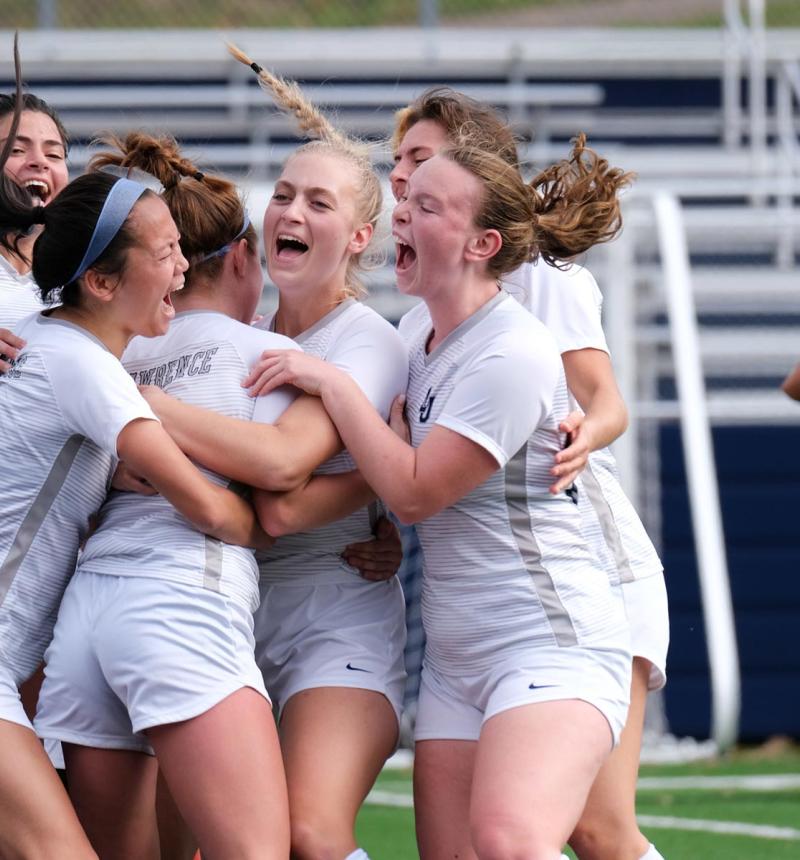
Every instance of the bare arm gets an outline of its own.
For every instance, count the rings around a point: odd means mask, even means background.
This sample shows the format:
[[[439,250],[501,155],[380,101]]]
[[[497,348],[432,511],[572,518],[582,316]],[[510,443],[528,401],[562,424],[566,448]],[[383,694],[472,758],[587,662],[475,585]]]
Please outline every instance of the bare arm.
[[[562,431],[570,434],[570,444],[556,456],[556,466],[550,471],[557,479],[550,489],[554,494],[560,492],[571,484],[584,467],[591,452],[606,447],[624,432],[628,423],[627,409],[618,388],[609,356],[603,350],[588,348],[562,353],[562,359],[565,370],[567,385],[576,398],[584,413],[573,412],[559,425]]]
[[[288,382],[320,396],[344,443],[368,483],[402,522],[410,524],[431,516],[457,501],[483,482],[499,468],[499,464],[487,450],[463,436],[437,424],[418,448],[414,448],[401,439],[374,409],[357,384],[340,369],[297,351],[272,351],[264,354],[271,357],[267,372],[269,390]]]
[[[163,496],[200,531],[227,543],[267,549],[274,541],[260,528],[252,506],[234,493],[207,480],[186,457],[158,422],[147,419],[136,419],[126,425],[117,438],[117,450],[121,459]]]
[[[334,475],[316,475],[289,492],[254,491],[254,503],[259,520],[265,530],[275,537],[320,527],[345,517],[364,507],[375,499],[375,495],[358,470]]]
[[[800,363],[789,374],[783,382],[781,386],[782,391],[795,400],[800,401]]]
[[[302,483],[315,467],[340,451],[343,445],[335,428],[317,397],[301,396],[287,409],[273,425],[237,419],[185,403],[166,394],[156,387],[146,386],[141,389],[143,395],[160,419],[169,434],[186,454],[209,469],[260,489],[279,491],[293,489]]]

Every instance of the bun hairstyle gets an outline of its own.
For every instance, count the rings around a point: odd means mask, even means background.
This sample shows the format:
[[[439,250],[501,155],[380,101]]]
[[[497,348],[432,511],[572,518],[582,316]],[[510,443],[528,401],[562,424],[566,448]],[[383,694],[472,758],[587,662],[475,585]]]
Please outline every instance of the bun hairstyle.
[[[442,155],[470,172],[481,181],[485,191],[474,220],[478,227],[498,230],[502,238],[502,247],[489,264],[489,273],[498,278],[540,257],[552,265],[580,254],[597,244],[611,240],[621,227],[618,193],[632,181],[632,175],[610,165],[585,145],[585,135],[580,135],[574,142],[570,156],[538,174],[530,183],[525,183],[516,165],[510,164],[499,156],[480,147],[461,144],[443,151]]]
[[[230,243],[240,238],[246,238],[251,253],[258,254],[257,235],[249,220],[235,183],[223,178],[201,172],[193,162],[183,156],[175,139],[169,136],[154,137],[142,132],[132,132],[124,138],[110,137],[101,142],[113,147],[114,151],[103,152],[90,159],[89,170],[100,170],[108,166],[138,169],[156,177],[164,188],[162,198],[168,206],[180,233],[181,250],[191,265],[186,274],[186,289],[190,289],[201,278],[212,280],[218,276],[222,267],[222,250]]]
[[[235,46],[228,43],[228,50],[235,59],[248,66],[256,73],[260,87],[271,96],[281,109],[294,117],[301,131],[313,141],[296,149],[291,158],[307,153],[316,153],[335,156],[347,162],[353,169],[355,176],[354,186],[357,217],[361,223],[369,223],[375,228],[382,212],[383,201],[380,181],[373,167],[368,145],[352,138],[335,128],[328,118],[309,101],[296,83],[285,80],[261,67]],[[358,276],[359,272],[370,267],[380,259],[366,260],[367,249],[360,254],[351,256],[346,273],[346,293],[357,297],[363,295],[365,291]]]

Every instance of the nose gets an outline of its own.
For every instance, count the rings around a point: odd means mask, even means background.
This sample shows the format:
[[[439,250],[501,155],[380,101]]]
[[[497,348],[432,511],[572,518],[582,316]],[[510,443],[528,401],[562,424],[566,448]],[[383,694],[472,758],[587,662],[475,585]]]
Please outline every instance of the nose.
[[[179,249],[177,255],[175,266],[175,270],[180,273],[185,272],[189,268],[189,264],[183,253],[181,249]]]
[[[28,151],[26,161],[28,167],[49,169],[49,163],[42,148],[34,145]]]
[[[406,224],[409,220],[409,211],[408,202],[405,197],[401,197],[396,204],[392,213],[392,224]]]
[[[283,219],[295,222],[303,221],[302,210],[303,212],[302,201],[299,194],[290,200],[282,210],[282,215]]]
[[[401,200],[406,191],[408,176],[408,172],[403,165],[402,160],[395,161],[394,167],[390,173],[390,183],[393,195],[396,200]]]

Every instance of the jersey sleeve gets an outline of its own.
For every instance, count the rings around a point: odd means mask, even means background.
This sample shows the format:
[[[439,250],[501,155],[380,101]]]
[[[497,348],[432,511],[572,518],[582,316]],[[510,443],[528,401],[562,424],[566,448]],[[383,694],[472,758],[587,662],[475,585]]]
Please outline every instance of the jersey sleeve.
[[[377,411],[387,420],[392,402],[399,394],[405,393],[408,381],[408,354],[402,339],[394,327],[376,314],[369,314],[342,333],[327,354],[326,360],[343,370],[354,379]]]
[[[541,342],[496,347],[472,360],[461,373],[436,422],[471,440],[488,451],[502,468],[552,411],[555,390],[563,371],[559,355],[550,340],[542,338]]]
[[[110,353],[98,347],[87,349],[76,348],[67,361],[57,367],[48,368],[56,398],[67,425],[90,440],[113,457],[117,457],[117,439],[122,430],[132,421],[140,418],[158,420],[119,361]]]
[[[284,385],[262,396],[257,396],[252,417],[253,421],[270,424],[274,423],[297,398],[301,392],[292,385]],[[292,340],[284,336],[265,331],[263,334],[268,336],[261,338],[263,341],[260,345],[261,350],[274,349],[289,349],[300,350],[299,346]]]
[[[565,269],[559,269],[540,261],[535,264],[526,264],[509,276],[508,291],[546,326],[556,340],[560,353],[590,348],[609,352],[601,321],[602,295],[592,274],[584,267],[572,265]]]

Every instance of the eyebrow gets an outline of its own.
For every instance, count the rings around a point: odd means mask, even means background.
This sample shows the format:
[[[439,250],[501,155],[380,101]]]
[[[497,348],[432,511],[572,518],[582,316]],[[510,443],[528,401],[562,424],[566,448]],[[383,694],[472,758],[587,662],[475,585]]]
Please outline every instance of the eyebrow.
[[[433,147],[423,144],[421,144],[412,148],[405,153],[401,155],[399,152],[395,154],[394,159],[395,161],[399,161],[404,155],[413,156],[423,150],[432,151]]]
[[[64,143],[60,140],[47,140],[43,141],[43,146],[57,146],[66,149]],[[29,144],[33,143],[33,139],[25,135],[17,134],[14,140]],[[0,139],[0,143],[5,142],[9,137],[7,137]]]

